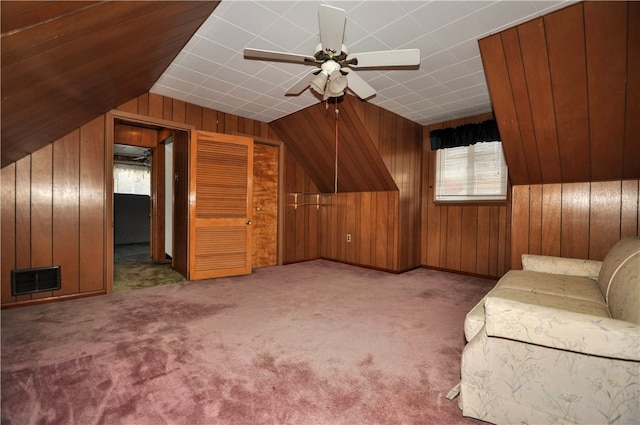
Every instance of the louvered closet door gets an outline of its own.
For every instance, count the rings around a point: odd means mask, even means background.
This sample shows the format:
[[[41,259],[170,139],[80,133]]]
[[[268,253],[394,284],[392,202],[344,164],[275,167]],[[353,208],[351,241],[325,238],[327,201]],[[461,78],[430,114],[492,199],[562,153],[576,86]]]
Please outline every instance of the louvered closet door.
[[[253,161],[253,140],[249,138],[198,131],[192,131],[191,144],[189,246],[189,276],[191,280],[246,274],[251,273],[251,228]]]

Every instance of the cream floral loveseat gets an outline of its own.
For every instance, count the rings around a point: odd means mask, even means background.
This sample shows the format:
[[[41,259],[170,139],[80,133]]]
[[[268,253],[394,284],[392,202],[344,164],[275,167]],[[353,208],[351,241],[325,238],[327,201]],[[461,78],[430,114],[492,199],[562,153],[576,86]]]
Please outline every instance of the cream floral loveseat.
[[[465,415],[498,424],[588,424],[597,423],[640,424],[640,238],[621,239],[609,252],[603,262],[543,256],[522,255],[523,270],[513,270],[505,274],[481,302],[468,313],[465,322],[465,336],[468,342],[462,355],[459,405]]]

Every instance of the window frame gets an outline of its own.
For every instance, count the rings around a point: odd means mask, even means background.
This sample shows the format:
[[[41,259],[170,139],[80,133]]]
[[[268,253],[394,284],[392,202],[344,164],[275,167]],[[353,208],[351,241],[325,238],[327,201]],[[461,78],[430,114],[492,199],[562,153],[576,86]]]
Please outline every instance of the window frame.
[[[502,154],[502,158],[504,174],[502,183],[504,188],[504,194],[483,196],[481,195],[465,195],[465,198],[460,199],[444,198],[439,194],[440,190],[440,180],[441,176],[440,172],[443,153],[440,152],[450,148],[439,149],[435,151],[436,157],[434,171],[433,202],[437,204],[453,204],[476,205],[497,205],[508,204],[510,197],[510,188],[508,168],[500,139],[488,142],[480,142],[483,143],[500,143],[500,149]],[[475,150],[474,146],[478,145],[479,143],[466,146],[461,146],[456,148],[464,148],[468,150]],[[466,153],[467,164],[473,157]],[[467,183],[475,174],[467,175]],[[472,165],[476,165],[475,160]]]

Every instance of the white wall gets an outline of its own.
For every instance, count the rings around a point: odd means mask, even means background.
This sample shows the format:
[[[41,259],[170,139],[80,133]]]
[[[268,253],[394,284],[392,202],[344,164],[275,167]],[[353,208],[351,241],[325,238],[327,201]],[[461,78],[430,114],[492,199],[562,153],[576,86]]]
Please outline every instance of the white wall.
[[[143,195],[150,195],[150,189],[151,185],[149,168],[141,165],[114,163],[114,193],[134,194]]]

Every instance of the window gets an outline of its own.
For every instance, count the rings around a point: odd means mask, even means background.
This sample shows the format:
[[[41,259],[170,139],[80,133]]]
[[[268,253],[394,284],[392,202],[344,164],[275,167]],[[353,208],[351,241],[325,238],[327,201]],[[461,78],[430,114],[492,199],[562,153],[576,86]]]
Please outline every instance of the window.
[[[477,143],[473,145],[442,149],[437,150],[437,155],[435,200],[444,202],[467,201],[485,201],[506,200],[507,190],[507,168],[500,141]]]

